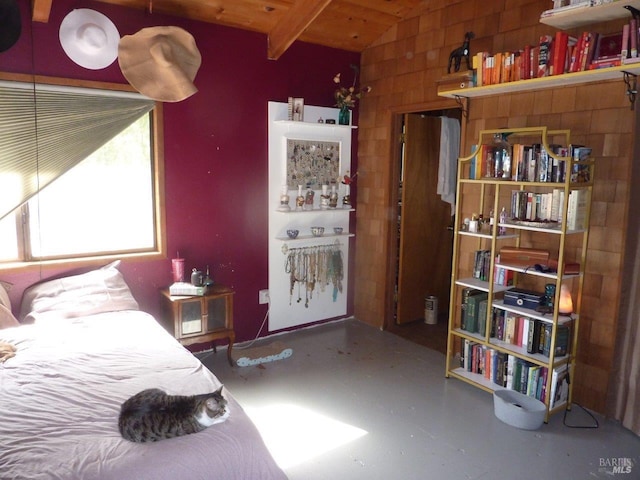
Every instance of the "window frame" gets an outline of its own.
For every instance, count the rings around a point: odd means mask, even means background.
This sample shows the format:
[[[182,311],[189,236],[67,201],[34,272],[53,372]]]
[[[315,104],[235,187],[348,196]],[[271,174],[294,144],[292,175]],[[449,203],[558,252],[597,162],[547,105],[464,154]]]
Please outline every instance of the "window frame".
[[[142,252],[136,251],[91,255],[53,259],[39,259],[0,263],[0,272],[21,272],[38,271],[45,267],[69,266],[80,267],[104,264],[116,259],[128,259],[147,260],[166,259],[166,228],[164,178],[164,140],[163,107],[162,102],[155,102],[155,106],[151,112],[151,151],[153,175],[154,218],[156,245],[152,250]],[[83,88],[129,92],[138,93],[130,85],[105,82],[13,73],[0,72],[0,80],[13,81]],[[16,214],[17,235],[24,237],[25,231],[20,224],[21,214]],[[23,245],[19,244],[19,250],[23,250]],[[25,206],[19,208],[20,213]]]

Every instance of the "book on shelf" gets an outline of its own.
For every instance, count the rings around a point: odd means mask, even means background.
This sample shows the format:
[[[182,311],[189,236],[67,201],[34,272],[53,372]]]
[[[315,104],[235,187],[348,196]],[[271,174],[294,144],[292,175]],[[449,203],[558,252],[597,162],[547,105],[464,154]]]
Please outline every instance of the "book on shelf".
[[[467,317],[466,311],[468,299],[469,297],[477,294],[482,293],[482,291],[469,287],[463,287],[461,294],[461,317],[460,321],[462,330],[467,330],[467,323],[466,325]]]
[[[551,390],[549,397],[549,408],[553,408],[567,402],[568,401],[569,385],[570,380],[569,377],[569,364],[564,364],[554,368],[552,373]]]
[[[593,0],[583,0],[568,2],[565,0],[554,0],[554,8],[546,10],[541,14],[542,18],[548,17],[552,17],[559,14],[565,13],[571,10],[585,8],[590,7],[594,4]]]
[[[478,333],[484,336],[486,333],[486,326],[488,303],[488,299],[481,299],[478,305]]]
[[[493,308],[492,319],[491,331],[490,336],[497,339],[501,341],[504,340],[505,313],[503,309]]]
[[[491,261],[490,250],[476,250],[474,256],[474,264],[473,277],[485,281],[489,281],[489,270]]]
[[[567,229],[572,230],[579,230],[584,228],[586,224],[589,198],[589,191],[585,189],[575,189],[570,191],[567,209]]]
[[[488,299],[488,293],[483,291],[478,291],[477,293],[469,295],[466,302],[465,314],[466,318],[465,323],[465,330],[471,333],[478,333],[480,302]]]

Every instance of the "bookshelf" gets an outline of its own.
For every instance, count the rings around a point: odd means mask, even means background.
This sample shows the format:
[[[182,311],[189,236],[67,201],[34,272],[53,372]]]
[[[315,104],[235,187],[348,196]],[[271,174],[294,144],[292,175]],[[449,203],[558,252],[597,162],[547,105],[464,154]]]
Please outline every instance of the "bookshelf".
[[[488,392],[510,388],[537,398],[546,404],[545,423],[551,414],[571,406],[571,385],[563,382],[567,374],[574,372],[589,227],[590,203],[593,185],[594,161],[584,153],[590,150],[571,145],[569,130],[550,130],[541,126],[512,129],[482,130],[472,155],[459,158],[450,304],[447,346],[446,377],[456,378]],[[548,260],[541,261],[545,269],[514,261],[504,255],[500,262],[500,253],[503,248],[518,252],[530,249],[548,254]],[[540,199],[535,210],[531,203],[524,219],[516,200],[523,198]],[[574,309],[569,313],[561,307],[561,292],[566,291],[571,295]],[[466,219],[481,215],[485,221],[472,232]],[[508,134],[509,146],[495,141]],[[580,210],[575,209],[575,198],[583,198]],[[543,198],[555,202],[553,207],[543,202]],[[501,158],[501,148],[506,148],[508,155]],[[518,164],[530,166],[527,170],[517,168]],[[485,258],[481,268],[477,265],[480,258]],[[552,211],[555,219],[546,217]]]
[[[472,98],[489,96],[502,94],[562,87],[623,78],[625,74],[630,74],[634,76],[640,74],[640,64],[628,64],[619,66],[597,69],[544,77],[502,83],[462,89],[455,89],[437,92],[439,96],[451,98]]]
[[[635,104],[637,85],[637,77],[640,72],[640,63],[629,62],[622,65],[591,70],[587,70],[502,83],[463,88],[453,84],[450,90],[440,89],[438,96],[457,99],[466,98],[473,98],[520,92],[540,90],[619,79],[623,80],[626,86],[625,91],[633,109]],[[541,23],[562,30],[569,30],[587,25],[627,18],[631,18],[630,12],[623,7],[630,6],[640,10],[640,0],[616,0],[596,5],[574,7],[564,7],[548,10],[542,13],[540,19]]]

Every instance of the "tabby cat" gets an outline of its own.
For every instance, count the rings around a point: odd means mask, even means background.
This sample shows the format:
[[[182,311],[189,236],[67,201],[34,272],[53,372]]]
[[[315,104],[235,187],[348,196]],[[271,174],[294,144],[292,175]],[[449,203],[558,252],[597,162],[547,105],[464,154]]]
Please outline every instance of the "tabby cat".
[[[227,400],[222,396],[222,386],[212,393],[189,396],[169,395],[159,389],[145,389],[122,403],[118,426],[122,437],[133,442],[151,442],[183,435],[199,432],[212,425],[223,422],[228,418]]]

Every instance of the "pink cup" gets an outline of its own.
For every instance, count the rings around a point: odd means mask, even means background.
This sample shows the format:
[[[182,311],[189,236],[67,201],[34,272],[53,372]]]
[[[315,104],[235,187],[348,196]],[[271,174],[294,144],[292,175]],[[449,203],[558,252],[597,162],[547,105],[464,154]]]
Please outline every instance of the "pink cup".
[[[172,268],[173,282],[184,282],[184,258],[176,258],[172,260]]]

